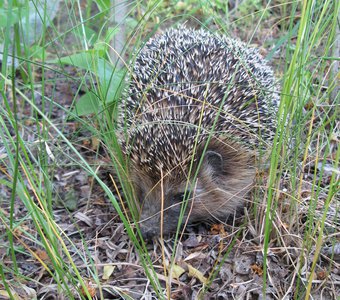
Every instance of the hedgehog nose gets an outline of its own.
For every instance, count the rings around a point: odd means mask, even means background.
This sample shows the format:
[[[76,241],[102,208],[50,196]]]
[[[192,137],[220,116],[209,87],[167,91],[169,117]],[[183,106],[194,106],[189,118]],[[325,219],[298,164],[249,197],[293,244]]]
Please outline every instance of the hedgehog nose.
[[[152,241],[152,240],[157,234],[157,230],[153,229],[155,228],[142,227],[141,229],[141,233],[144,240],[147,241]]]

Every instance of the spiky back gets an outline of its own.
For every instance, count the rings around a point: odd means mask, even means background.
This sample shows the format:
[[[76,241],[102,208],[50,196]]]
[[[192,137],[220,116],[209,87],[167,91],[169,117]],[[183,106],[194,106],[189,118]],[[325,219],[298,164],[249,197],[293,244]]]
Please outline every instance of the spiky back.
[[[122,141],[123,149],[135,163],[146,169],[168,171],[191,158],[196,140],[198,145],[205,141],[209,135],[238,141],[250,149],[258,145],[260,140],[271,139],[275,130],[275,114],[279,100],[276,92],[273,73],[257,50],[248,48],[241,42],[209,33],[203,30],[194,30],[181,27],[177,29],[171,29],[148,41],[137,56],[133,70],[127,97],[122,101],[119,123],[120,129],[126,133]]]

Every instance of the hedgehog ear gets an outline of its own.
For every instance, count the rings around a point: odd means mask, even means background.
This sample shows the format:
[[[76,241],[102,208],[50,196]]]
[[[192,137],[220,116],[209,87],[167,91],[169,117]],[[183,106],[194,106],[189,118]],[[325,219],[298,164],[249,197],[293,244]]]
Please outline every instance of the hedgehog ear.
[[[208,164],[211,168],[212,169],[214,174],[218,174],[222,173],[223,169],[223,159],[221,154],[215,151],[209,150],[207,150],[204,155],[204,163]]]

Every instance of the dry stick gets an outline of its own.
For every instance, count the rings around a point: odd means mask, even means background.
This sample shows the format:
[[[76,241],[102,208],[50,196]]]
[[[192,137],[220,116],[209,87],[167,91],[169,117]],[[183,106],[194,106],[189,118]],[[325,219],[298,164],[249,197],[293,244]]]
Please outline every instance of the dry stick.
[[[164,184],[163,182],[164,178],[163,171],[164,170],[160,169],[161,175],[161,208],[160,233],[161,249],[162,253],[163,265],[164,275],[166,282],[166,287],[167,295],[168,299],[170,299],[171,287],[170,289],[171,281],[170,273],[168,274],[167,270],[165,252],[165,248],[163,236],[164,214]]]

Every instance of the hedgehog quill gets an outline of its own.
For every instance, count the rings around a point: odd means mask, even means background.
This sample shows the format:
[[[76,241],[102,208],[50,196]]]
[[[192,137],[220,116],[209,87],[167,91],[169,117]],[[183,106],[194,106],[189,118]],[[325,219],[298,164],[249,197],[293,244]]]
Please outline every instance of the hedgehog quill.
[[[248,48],[244,43],[222,36],[212,34],[204,30],[195,30],[182,27],[166,31],[149,40],[137,55],[126,96],[121,102],[118,122],[120,143],[129,165],[129,172],[140,211],[140,227],[143,237],[148,240],[158,235],[176,232],[181,211],[185,208],[182,223],[204,221],[212,219],[223,221],[238,208],[244,206],[247,195],[252,187],[256,170],[256,158],[260,151],[266,150],[272,141],[276,128],[276,114],[279,103],[278,91],[272,70],[256,49]]]

